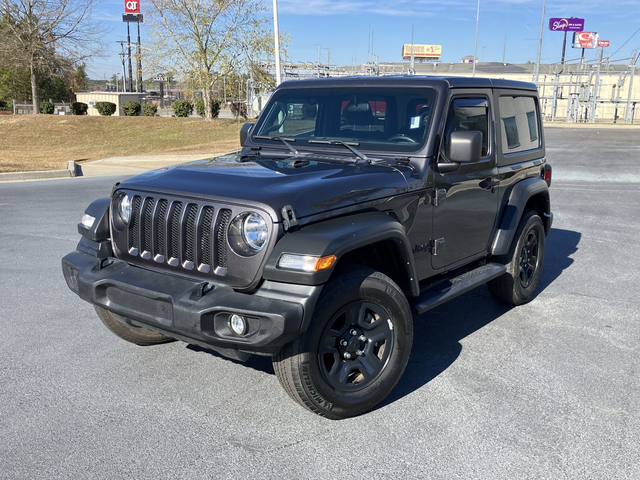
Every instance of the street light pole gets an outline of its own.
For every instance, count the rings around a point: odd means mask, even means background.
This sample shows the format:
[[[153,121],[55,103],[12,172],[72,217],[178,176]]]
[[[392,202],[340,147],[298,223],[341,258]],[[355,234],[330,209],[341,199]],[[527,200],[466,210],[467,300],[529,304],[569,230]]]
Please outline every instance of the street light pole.
[[[475,77],[476,68],[477,56],[478,35],[479,27],[479,18],[480,4],[480,0],[478,0],[477,5],[476,27],[475,39],[474,50],[473,67],[473,71],[472,76]]]
[[[539,44],[538,47],[537,58],[534,77],[533,79],[534,83],[539,81],[539,73],[541,58],[541,53],[543,37],[544,26],[545,14],[546,4],[546,0],[543,0],[542,10],[542,14],[540,28]]]
[[[276,86],[278,86],[281,82],[280,52],[279,39],[278,13],[277,0],[273,0],[274,31],[275,53],[276,77]]]

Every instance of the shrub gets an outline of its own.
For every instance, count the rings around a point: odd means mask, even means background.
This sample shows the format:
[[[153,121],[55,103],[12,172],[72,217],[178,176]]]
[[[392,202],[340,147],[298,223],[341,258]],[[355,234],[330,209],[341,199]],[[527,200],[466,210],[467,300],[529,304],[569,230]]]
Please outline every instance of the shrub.
[[[151,103],[147,103],[142,105],[142,111],[144,116],[154,116],[157,112],[158,109],[157,105]]]
[[[111,102],[97,102],[95,106],[101,116],[110,116],[114,114],[116,110],[116,104],[115,104]]]
[[[123,102],[122,106],[125,116],[137,116],[140,114],[141,110],[141,104],[137,102]]]
[[[189,101],[185,100],[177,100],[172,103],[172,108],[176,117],[187,117],[192,114],[193,110],[193,103]]]
[[[43,114],[53,114],[55,110],[55,108],[54,104],[48,101],[42,101],[40,104],[40,112]]]
[[[236,118],[241,117],[244,119],[247,119],[247,105],[243,102],[232,102],[230,106],[231,112]]]
[[[69,104],[70,110],[73,115],[85,115],[87,114],[88,106],[86,103],[78,102],[73,102]]]
[[[218,118],[220,111],[220,100],[212,100],[211,105],[211,110],[212,118]],[[199,116],[205,118],[205,113],[204,100],[200,98],[196,101],[195,106],[196,111]]]
[[[7,102],[0,100],[0,111],[8,110],[8,106]]]

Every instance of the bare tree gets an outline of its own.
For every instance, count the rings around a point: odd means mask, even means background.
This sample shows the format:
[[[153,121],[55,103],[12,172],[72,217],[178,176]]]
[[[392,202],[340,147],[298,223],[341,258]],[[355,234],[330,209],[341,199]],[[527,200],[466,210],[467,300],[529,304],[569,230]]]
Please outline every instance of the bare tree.
[[[250,63],[253,58],[269,53],[272,49],[271,35],[266,28],[267,19],[260,16],[264,6],[259,0],[150,0],[151,10],[149,17],[151,21],[152,53],[151,63],[157,68],[169,68],[180,73],[184,78],[202,91],[205,108],[205,119],[210,120],[214,86],[224,77],[244,63]]]
[[[38,77],[42,72],[58,73],[71,71],[77,63],[87,58],[98,50],[101,39],[105,31],[99,24],[91,19],[94,0],[1,0],[0,13],[3,25],[3,41],[0,47],[0,59],[8,64],[26,67],[29,71],[32,93],[33,109],[35,114],[39,113],[39,102]]]

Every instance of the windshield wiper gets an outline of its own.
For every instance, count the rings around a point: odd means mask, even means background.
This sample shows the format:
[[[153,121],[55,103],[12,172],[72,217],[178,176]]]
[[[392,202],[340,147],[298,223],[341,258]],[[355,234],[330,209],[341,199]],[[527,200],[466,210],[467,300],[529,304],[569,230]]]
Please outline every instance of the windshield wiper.
[[[300,153],[288,142],[294,142],[297,140],[294,138],[285,138],[277,136],[268,136],[256,135],[252,138],[267,140],[275,141],[279,141],[283,143],[294,155],[298,155]]]
[[[363,161],[367,163],[371,163],[370,159],[366,155],[354,148],[354,146],[359,146],[359,143],[355,142],[346,142],[338,140],[312,140],[308,140],[308,144],[317,144],[338,145],[342,145],[348,149]]]

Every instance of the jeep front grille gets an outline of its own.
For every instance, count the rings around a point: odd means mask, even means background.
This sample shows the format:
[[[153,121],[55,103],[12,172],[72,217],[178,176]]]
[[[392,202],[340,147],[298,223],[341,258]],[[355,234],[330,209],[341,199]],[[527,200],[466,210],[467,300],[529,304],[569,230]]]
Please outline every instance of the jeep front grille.
[[[210,205],[202,205],[198,203],[176,200],[160,199],[135,195],[132,202],[132,216],[130,221],[127,246],[129,254],[147,260],[152,260],[156,263],[191,270],[195,269],[203,274],[214,270],[217,275],[226,275],[227,261],[227,250],[226,246],[228,225],[231,218],[231,211],[225,207],[217,209]]]

